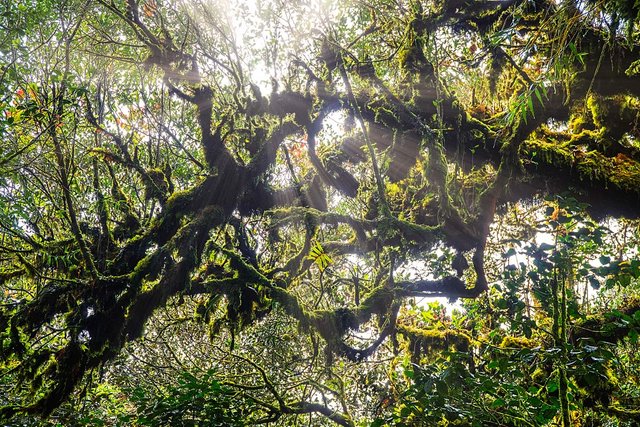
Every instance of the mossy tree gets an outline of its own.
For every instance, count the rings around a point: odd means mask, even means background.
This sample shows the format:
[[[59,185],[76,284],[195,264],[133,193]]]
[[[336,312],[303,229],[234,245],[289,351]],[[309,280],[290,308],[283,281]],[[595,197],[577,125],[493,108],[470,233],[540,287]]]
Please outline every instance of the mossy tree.
[[[144,337],[151,318],[172,303],[194,304],[195,318],[209,325],[213,340],[224,329],[231,352],[242,343],[242,332],[275,316],[287,316],[307,338],[313,360],[363,362],[390,341],[398,352],[403,342],[413,343],[416,364],[428,350],[472,352],[471,331],[423,330],[411,322],[404,304],[415,297],[488,298],[494,273],[492,240],[501,210],[509,204],[566,193],[589,205],[586,211],[598,220],[609,215],[637,219],[640,209],[638,5],[614,1],[461,1],[283,2],[230,2],[224,7],[197,1],[51,0],[6,4],[0,15],[0,135],[0,234],[0,352],[2,371],[18,382],[0,411],[0,420],[30,414],[48,416],[133,342]],[[260,377],[264,396],[252,400],[261,423],[314,413],[340,425],[355,425],[347,403],[312,401],[313,393],[282,393],[261,365],[245,360]],[[554,267],[563,279],[550,295],[553,340],[566,360],[572,325],[567,299],[577,270],[558,259]],[[607,274],[627,285],[637,280],[638,268],[625,248]],[[429,260],[419,281],[404,272],[418,260]],[[621,341],[633,329],[628,323],[610,332]],[[568,425],[571,409],[563,399],[559,417]],[[560,369],[560,396],[569,394],[566,374]],[[638,304],[629,303],[623,314],[634,320]],[[352,331],[367,331],[369,339],[358,342]],[[518,336],[505,343],[529,348]],[[606,314],[583,321],[603,324]],[[309,381],[310,387],[343,392]]]

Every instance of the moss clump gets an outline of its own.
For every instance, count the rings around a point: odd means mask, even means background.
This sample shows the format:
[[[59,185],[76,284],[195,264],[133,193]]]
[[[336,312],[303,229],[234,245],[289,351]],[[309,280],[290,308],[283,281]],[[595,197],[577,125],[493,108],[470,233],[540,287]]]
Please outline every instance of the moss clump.
[[[598,405],[609,406],[611,402],[613,393],[618,386],[618,381],[608,363],[603,365],[597,364],[587,358],[584,363],[591,366],[589,371],[575,376],[575,380],[579,394],[583,395],[583,403],[585,407],[593,407]]]
[[[351,310],[344,308],[328,311],[316,311],[311,316],[312,323],[321,335],[330,346],[338,342],[347,331],[350,330],[357,329],[359,325],[358,319],[355,313]]]
[[[611,184],[623,190],[637,192],[640,188],[640,164],[620,153],[614,157],[608,157],[597,151],[592,150],[576,158],[576,168],[583,178],[603,180],[607,184]]]
[[[169,183],[164,173],[161,169],[155,168],[147,171],[146,174],[149,179],[145,179],[145,199],[149,200],[156,197],[162,204],[167,200],[167,194],[169,190]]]
[[[405,35],[405,42],[399,51],[397,57],[398,63],[401,69],[406,72],[418,72],[423,64],[425,64],[426,60],[423,50],[424,44],[424,39],[416,33],[416,29],[415,28],[418,21],[414,18],[408,23]]]
[[[579,133],[586,129],[593,130],[594,126],[593,122],[590,116],[581,111],[582,112],[575,112],[571,117],[568,124],[568,128],[575,134]]]
[[[421,74],[421,78],[425,79],[433,76],[434,71],[432,66],[427,60],[424,51],[426,40],[425,33],[426,27],[426,23],[423,16],[424,12],[420,3],[415,3],[414,8],[413,15],[407,25],[404,34],[404,44],[399,50],[397,58],[400,68],[405,75],[417,73]]]
[[[640,114],[640,101],[636,98],[626,95],[617,95],[609,97],[604,97],[595,95],[591,95],[587,100],[587,106],[592,116],[594,125],[602,129],[604,134],[608,137],[617,141],[626,133],[635,130]]]
[[[590,147],[596,147],[599,141],[603,138],[603,134],[601,131],[597,131],[586,129],[582,129],[580,132],[572,134],[570,138],[569,145],[577,147],[581,146]]]
[[[580,339],[589,338],[598,341],[604,340],[613,342],[626,337],[630,328],[628,325],[622,325],[618,320],[618,316],[635,316],[640,309],[640,298],[634,297],[628,299],[613,312],[607,312],[586,316],[585,318],[576,320],[574,327],[574,339]]]
[[[544,369],[540,367],[539,367],[531,374],[530,378],[532,383],[535,384],[544,384],[548,378],[549,376],[549,372],[548,372]]]
[[[136,265],[134,269],[129,276],[130,279],[136,286],[140,284],[145,276],[150,275],[154,279],[155,279],[164,265],[165,257],[168,255],[165,250],[159,248],[159,250],[148,255],[141,259]]]
[[[358,319],[363,322],[369,319],[372,314],[382,315],[388,312],[389,308],[392,306],[395,296],[395,294],[393,290],[387,286],[382,286],[374,289],[371,293],[367,295],[358,308]]]
[[[533,133],[531,139],[527,140],[523,148],[524,154],[533,161],[539,164],[541,163],[556,166],[571,166],[575,156],[569,141],[562,142],[552,138],[542,136],[537,133]]]
[[[525,337],[505,336],[499,346],[501,348],[505,348],[514,349],[512,348],[522,349],[526,348],[530,349],[536,346],[535,342]]]
[[[194,190],[183,190],[181,191],[176,191],[167,199],[166,204],[166,209],[175,212],[183,211],[187,209],[190,205],[193,199]]]
[[[640,164],[636,161],[622,153],[610,157],[595,149],[588,150],[587,145],[577,145],[578,142],[593,142],[594,132],[586,130],[574,136],[568,141],[557,140],[535,134],[532,138],[526,141],[523,148],[523,154],[537,164],[538,169],[551,166],[557,169],[566,169],[568,173],[577,173],[582,181],[602,181],[606,187],[613,186],[625,191],[639,192],[640,188]]]
[[[418,360],[423,355],[438,350],[446,351],[452,349],[462,352],[468,352],[472,343],[472,339],[466,332],[452,329],[422,329],[407,325],[399,325],[397,331],[409,339],[409,348],[414,360]]]

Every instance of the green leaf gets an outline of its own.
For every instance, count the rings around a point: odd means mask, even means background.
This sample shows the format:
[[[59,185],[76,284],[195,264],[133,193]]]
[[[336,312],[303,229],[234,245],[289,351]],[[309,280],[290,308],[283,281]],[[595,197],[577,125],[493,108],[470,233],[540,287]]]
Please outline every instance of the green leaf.
[[[334,261],[325,253],[324,249],[320,243],[316,241],[311,249],[309,254],[307,258],[315,263],[318,267],[321,273],[330,265]]]
[[[505,254],[504,253],[504,258],[508,258],[517,254],[516,250],[513,248],[509,248]]]
[[[502,399],[500,398],[498,398],[494,400],[491,405],[492,408],[497,408],[505,405],[506,402]]]
[[[576,56],[578,55],[578,52],[576,47],[574,43],[572,42],[570,42],[568,47],[573,55]]]
[[[543,101],[542,96],[540,92],[539,88],[536,87],[534,90],[534,94],[535,94],[540,104],[543,105]]]
[[[539,245],[538,249],[541,251],[547,251],[551,250],[555,248],[555,246],[547,243],[543,243]]]
[[[527,106],[531,114],[531,116],[535,118],[535,114],[534,109],[532,97],[528,96],[530,97],[527,97]]]

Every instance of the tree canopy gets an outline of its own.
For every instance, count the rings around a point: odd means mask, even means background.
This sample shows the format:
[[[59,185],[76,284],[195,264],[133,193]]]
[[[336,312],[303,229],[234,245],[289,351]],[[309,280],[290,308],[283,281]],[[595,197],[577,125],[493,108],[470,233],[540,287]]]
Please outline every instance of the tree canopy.
[[[347,1],[65,0],[18,0],[0,5],[0,390],[0,420],[66,419],[81,406],[87,423],[157,425],[335,424],[342,425],[630,425],[640,412],[637,344],[640,316],[638,217],[640,213],[640,4],[616,0]],[[92,407],[106,395],[111,401],[111,414]]]

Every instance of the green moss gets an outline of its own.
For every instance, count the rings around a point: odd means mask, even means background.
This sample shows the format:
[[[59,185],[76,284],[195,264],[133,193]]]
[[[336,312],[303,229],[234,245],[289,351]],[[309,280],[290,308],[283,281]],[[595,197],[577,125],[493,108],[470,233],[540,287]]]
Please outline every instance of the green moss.
[[[468,352],[471,346],[472,339],[466,332],[452,329],[422,329],[407,325],[398,325],[398,331],[409,339],[410,350],[414,358],[418,359],[424,354],[437,350],[447,350],[454,349],[461,352]]]
[[[585,117],[585,113],[574,113],[571,117],[568,124],[568,128],[575,133],[579,133],[588,128],[592,128],[593,124],[590,118]]]
[[[193,198],[194,190],[183,190],[181,191],[176,191],[167,199],[166,204],[166,209],[176,212],[183,210],[188,207],[191,203]]]
[[[133,271],[129,276],[132,283],[136,284],[140,284],[145,276],[149,275],[156,278],[163,266],[166,253],[162,248],[157,251],[155,251],[141,259],[136,265]]]
[[[222,253],[229,259],[231,268],[238,272],[238,276],[243,282],[259,284],[268,286],[272,284],[265,276],[250,264],[246,262],[242,256],[235,252],[227,249],[219,247],[218,250]]]
[[[601,405],[606,408],[611,404],[612,398],[618,386],[618,381],[608,362],[604,364],[594,363],[590,358],[586,358],[583,363],[589,366],[588,370],[579,372],[574,378],[577,393],[585,407],[592,407],[597,405]]]
[[[602,129],[603,133],[607,136],[615,140],[619,140],[625,133],[635,128],[639,117],[640,105],[640,101],[636,98],[626,95],[617,95],[609,97],[604,97],[591,94],[587,100],[587,106],[591,114],[595,126]]]
[[[376,288],[365,297],[358,308],[358,316],[361,322],[369,318],[373,314],[377,314],[381,315],[387,312],[394,300],[395,296],[394,291],[387,286],[381,286]]]
[[[619,406],[612,406],[607,408],[608,412],[622,419],[634,422],[640,419],[640,410],[630,409]]]
[[[523,154],[539,165],[538,167],[552,166],[559,169],[565,169],[571,173],[577,173],[582,181],[602,181],[606,186],[614,186],[622,190],[636,192],[640,191],[640,163],[620,153],[613,157],[609,157],[597,150],[593,149],[587,151],[583,142],[592,142],[594,137],[594,131],[583,130],[580,134],[572,136],[571,140],[564,142],[542,137],[536,134],[524,143]]]
[[[426,71],[425,66],[427,63],[424,53],[425,40],[424,33],[425,28],[423,18],[423,10],[420,2],[414,5],[413,17],[408,22],[404,32],[404,43],[398,52],[397,59],[401,70],[405,73],[414,73],[422,71]]]
[[[165,243],[172,237],[181,224],[181,219],[195,208],[194,203],[194,197],[196,188],[194,189],[174,192],[167,200],[165,204],[165,214],[157,219],[151,229],[149,233],[156,233],[156,242],[161,245]],[[211,206],[204,206],[199,221],[217,221],[222,217],[223,213],[219,207]]]
[[[557,166],[570,166],[574,158],[570,143],[568,142],[558,142],[557,140],[540,137],[534,133],[531,140],[526,141],[524,149],[525,153],[535,161]]]
[[[536,343],[529,339],[525,337],[505,336],[499,346],[499,347],[504,348],[511,348],[511,349],[515,348],[519,349],[528,348],[530,349],[536,346]]]
[[[607,114],[606,107],[598,101],[602,98],[594,95],[590,95],[587,99],[587,107],[593,119],[595,125],[602,128],[602,117]]]
[[[603,180],[623,190],[636,192],[640,190],[640,166],[637,161],[632,160],[624,155],[620,154],[615,157],[608,157],[594,150],[587,153],[577,164],[577,168],[583,175]]]
[[[409,39],[401,48],[398,52],[397,57],[398,63],[401,69],[406,70],[412,50],[411,47],[411,42]]]
[[[613,340],[620,339],[626,336],[628,332],[628,328],[620,324],[618,317],[611,312],[606,312],[586,316],[582,319],[577,319],[575,323],[575,333],[578,338],[590,338],[598,340]],[[631,297],[621,305],[615,308],[616,311],[627,316],[634,316],[640,309],[640,298],[636,297]]]
[[[311,322],[328,344],[331,346],[339,341],[345,333],[349,330],[357,329],[359,322],[355,313],[351,310],[344,308],[334,310],[323,310],[312,313],[311,318]]]
[[[405,32],[405,42],[402,46],[398,52],[397,57],[398,63],[401,69],[406,71],[411,69],[413,58],[415,54],[416,42],[416,35],[413,27],[415,19],[414,17],[407,25]]]
[[[435,241],[438,236],[438,232],[442,229],[440,225],[434,226],[428,226],[407,221],[399,218],[392,217],[386,219],[380,227],[381,233],[385,238],[391,239],[400,231],[403,237],[409,241],[418,242],[422,244],[428,244]]]
[[[601,140],[603,136],[602,130],[595,131],[587,129],[583,129],[579,132],[575,133],[571,135],[569,143],[573,146],[584,146],[595,145],[595,142]]]
[[[148,200],[152,198],[156,198],[162,202],[166,202],[166,195],[169,189],[169,183],[163,171],[157,167],[146,171],[145,188],[145,198]]]
[[[544,384],[549,376],[549,374],[547,371],[540,367],[538,367],[531,375],[531,381],[535,384]]]
[[[16,277],[20,277],[21,276],[27,272],[27,268],[23,266],[23,268],[14,269],[10,270],[4,270],[0,271],[0,285],[4,284],[7,281]]]

